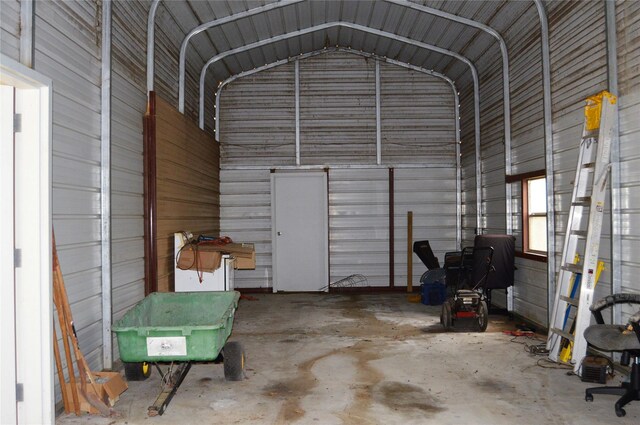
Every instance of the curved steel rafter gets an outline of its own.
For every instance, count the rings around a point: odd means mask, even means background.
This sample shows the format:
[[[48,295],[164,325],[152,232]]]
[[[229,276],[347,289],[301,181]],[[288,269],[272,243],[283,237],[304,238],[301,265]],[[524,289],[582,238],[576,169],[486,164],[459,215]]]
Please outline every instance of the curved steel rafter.
[[[503,70],[503,93],[505,148],[505,168],[509,171],[511,167],[511,124],[508,50],[505,42],[500,33],[491,27],[480,22],[406,0],[383,0],[386,2],[453,21],[476,28],[489,34],[497,40],[501,49]],[[210,28],[271,10],[302,2],[306,0],[282,0],[282,1],[269,4],[205,23],[191,30],[183,40],[181,45],[179,65],[179,102],[178,109],[184,113],[186,53],[189,42],[192,37]],[[153,90],[153,46],[149,46],[153,41],[153,23],[157,7],[160,0],[153,0],[149,15],[148,28],[148,51],[147,84],[149,89]],[[476,226],[480,228],[480,217],[481,175],[477,174],[476,182],[477,208],[478,212]],[[507,205],[507,214],[511,205],[510,198],[510,187],[506,187]],[[476,171],[480,171],[480,158],[478,150],[476,156]],[[511,228],[507,220],[507,231]]]
[[[456,139],[456,191],[457,195],[456,200],[457,212],[456,219],[457,223],[456,230],[456,246],[460,246],[461,242],[461,170],[460,147],[461,143],[460,134],[459,99],[459,95],[454,81],[445,75],[438,72],[392,59],[365,52],[343,47],[330,47],[270,63],[229,77],[218,85],[215,97],[215,139],[219,142],[220,105],[220,101],[222,90],[230,83],[238,79],[245,77],[292,62],[298,63],[301,60],[331,52],[343,52],[374,59],[379,62],[384,62],[418,72],[436,77],[445,81],[450,85],[454,98],[454,123]],[[296,156],[299,160],[299,140],[296,146]]]
[[[477,71],[474,64],[467,58],[457,53],[431,45],[404,37],[378,30],[347,22],[338,21],[323,24],[305,29],[284,34],[256,42],[221,53],[211,58],[203,67],[200,76],[200,92],[199,125],[202,130],[204,127],[204,94],[206,74],[209,67],[216,62],[232,55],[273,43],[317,31],[335,27],[342,27],[349,28],[392,39],[422,48],[450,56],[454,57],[468,65],[471,71],[474,83],[474,111],[476,174],[476,207],[477,209],[476,220],[478,224],[480,223],[481,191],[481,171],[479,166],[480,154],[480,135],[479,80]]]
[[[511,162],[510,153],[511,143],[509,77],[508,52],[506,44],[498,31],[489,26],[474,20],[466,18],[406,0],[384,0],[385,2],[412,9],[424,13],[450,20],[479,29],[489,34],[499,42],[502,56],[503,68],[503,86],[505,138],[505,167],[510,170]],[[189,41],[195,35],[213,27],[278,8],[306,1],[304,0],[284,0],[245,11],[203,24],[190,31],[183,41],[181,47],[179,66],[180,66],[179,89],[179,111],[184,112],[184,81],[186,54]],[[160,0],[153,0],[150,10],[148,20],[147,67],[147,86],[149,90],[153,90],[153,66],[154,56],[153,45],[155,16]],[[476,181],[476,194],[479,201],[481,193],[481,174]],[[480,228],[480,202],[477,200],[477,227]],[[476,168],[479,172],[479,163],[480,157],[476,151]],[[534,0],[537,6],[539,7],[539,0]],[[507,210],[511,204],[507,199]],[[509,190],[507,189],[507,198],[509,198]]]
[[[155,50],[154,52],[155,44],[155,16],[161,0],[154,0],[150,7],[147,23],[147,94],[154,90],[154,66]]]
[[[242,12],[208,22],[204,23],[193,29],[186,35],[181,44],[179,60],[179,95],[178,108],[181,113],[184,113],[185,91],[186,55],[189,42],[194,36],[207,30],[215,27],[255,15],[301,2],[306,0],[284,0],[277,2],[268,4],[264,6],[258,7]]]
[[[479,29],[494,37],[498,42],[500,47],[502,58],[503,82],[503,105],[504,127],[505,172],[507,175],[511,173],[511,148],[512,144],[511,135],[510,88],[510,81],[508,49],[505,41],[498,31],[488,25],[466,18],[423,5],[417,4],[407,0],[384,0],[385,2],[394,4],[450,20]],[[512,211],[512,193],[510,185],[505,185],[506,211],[506,234],[512,234],[512,223],[511,219]],[[481,205],[477,203],[477,220],[476,224],[477,230],[480,233],[481,225],[480,217]],[[476,180],[476,195],[480,200],[481,190],[481,180]],[[479,170],[480,157],[476,156],[476,169]]]

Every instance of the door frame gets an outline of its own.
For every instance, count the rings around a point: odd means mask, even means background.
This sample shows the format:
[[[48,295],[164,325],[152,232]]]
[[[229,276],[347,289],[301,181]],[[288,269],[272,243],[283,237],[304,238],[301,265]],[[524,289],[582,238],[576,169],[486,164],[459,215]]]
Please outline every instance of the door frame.
[[[329,271],[329,230],[328,207],[328,179],[326,171],[314,171],[283,170],[279,171],[272,171],[271,176],[271,206],[272,248],[272,260],[273,290],[274,293],[278,292],[277,249],[277,241],[276,218],[277,214],[276,207],[276,178],[283,176],[289,176],[294,175],[301,178],[314,177],[322,177],[324,192],[322,203],[324,213],[322,222],[324,238],[323,239],[324,265],[325,273],[327,280],[327,292],[330,278]]]
[[[0,212],[0,280],[3,284],[0,293],[0,307],[3,322],[0,329],[2,368],[12,368],[7,377],[2,373],[2,402],[0,406],[0,422],[15,418],[11,423],[51,423],[55,422],[52,330],[53,322],[51,237],[52,233],[51,184],[52,157],[51,152],[52,128],[52,80],[0,53],[0,84],[15,87],[15,113],[21,114],[21,131],[14,136],[16,145],[1,145],[0,195],[3,203]],[[17,229],[14,214],[19,214],[24,225]],[[17,384],[22,384],[22,402],[17,389]],[[17,335],[21,335],[23,343],[17,341]],[[14,197],[14,193],[21,193],[19,198]]]

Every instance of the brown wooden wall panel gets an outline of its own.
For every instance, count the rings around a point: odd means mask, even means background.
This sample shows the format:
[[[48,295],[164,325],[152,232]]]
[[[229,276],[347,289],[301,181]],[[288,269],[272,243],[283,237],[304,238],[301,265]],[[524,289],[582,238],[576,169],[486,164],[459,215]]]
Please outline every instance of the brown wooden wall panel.
[[[219,145],[212,136],[199,129],[197,125],[162,99],[156,98],[156,151],[157,235],[156,239],[158,288],[159,292],[173,291],[174,250],[173,233],[186,230],[197,234],[204,233],[218,236],[220,227],[219,221],[220,213]]]

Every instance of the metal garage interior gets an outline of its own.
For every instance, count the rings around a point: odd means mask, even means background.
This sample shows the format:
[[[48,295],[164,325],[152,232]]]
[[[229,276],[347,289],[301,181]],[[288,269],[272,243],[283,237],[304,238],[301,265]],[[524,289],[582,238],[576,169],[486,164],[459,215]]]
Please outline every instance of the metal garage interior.
[[[0,4],[1,84],[15,87],[15,102],[3,102],[1,243],[2,247],[2,422],[52,423],[60,411],[60,389],[52,366],[51,229],[55,229],[55,238],[80,345],[93,371],[122,368],[111,326],[149,293],[173,291],[173,233],[184,230],[217,235],[255,244],[256,268],[235,272],[235,289],[259,298],[247,311],[279,317],[286,323],[279,311],[312,308],[304,313],[314,317],[320,307],[297,292],[316,292],[329,283],[356,274],[366,276],[367,286],[346,294],[336,291],[319,296],[367,310],[389,303],[382,314],[406,304],[408,281],[415,285],[425,266],[407,254],[408,240],[428,239],[437,257],[472,244],[477,234],[510,234],[516,237],[515,283],[508,294],[497,294],[492,301],[544,333],[549,324],[567,226],[586,99],[606,89],[617,97],[609,179],[599,257],[605,263],[593,299],[616,293],[640,293],[640,142],[640,1],[514,1],[378,0],[374,1],[248,0],[57,1],[3,0]],[[286,286],[273,276],[296,264],[297,258],[282,258],[277,272],[273,247],[280,231],[273,227],[274,176],[286,175],[302,186],[305,175],[320,175],[325,183],[324,208],[326,277],[308,273],[298,286]],[[374,403],[330,418],[303,414],[285,417],[225,417],[243,423],[453,423],[463,417],[468,423],[532,423],[535,419],[467,412],[458,417],[401,404]],[[627,418],[615,418],[612,397],[602,396],[586,405],[583,382],[561,370],[543,371],[546,386],[552,388],[556,378],[566,380],[562,393],[543,394],[537,408],[543,423],[635,423],[640,415],[640,402],[629,404]],[[542,255],[523,254],[522,178],[545,177],[547,245]],[[493,334],[439,334],[473,344],[483,337],[503,346],[511,339],[497,331]],[[14,126],[5,107],[22,114],[23,136],[15,134],[16,147],[7,148],[6,129]],[[253,301],[242,301],[237,312],[241,332],[263,330],[241,311]],[[625,323],[636,309],[615,307],[606,322]],[[61,423],[100,422],[101,418],[63,416]],[[417,304],[399,314],[418,320],[425,307]],[[429,351],[416,350],[413,360],[429,364]],[[20,138],[34,137],[36,148],[20,148]],[[565,416],[543,416],[549,409],[568,410]],[[408,211],[413,213],[412,236],[407,233]],[[206,407],[214,415],[226,406]],[[287,405],[286,395],[272,402]],[[176,406],[183,414],[194,407]],[[440,311],[424,309],[436,319]]]

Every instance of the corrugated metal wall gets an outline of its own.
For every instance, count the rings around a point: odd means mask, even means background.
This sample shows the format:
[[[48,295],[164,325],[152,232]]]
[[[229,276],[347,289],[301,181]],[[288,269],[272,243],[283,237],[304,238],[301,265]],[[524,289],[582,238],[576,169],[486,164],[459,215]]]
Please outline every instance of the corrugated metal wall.
[[[389,173],[387,169],[379,168],[376,169],[337,169],[329,171],[329,226],[330,248],[330,281],[334,282],[353,274],[365,275],[369,286],[389,286]]]
[[[224,170],[220,171],[220,223],[221,235],[229,236],[236,242],[250,242],[255,244],[256,256],[256,270],[237,270],[234,276],[236,287],[260,288],[272,287],[271,224],[271,179],[269,170]]]
[[[0,48],[2,53],[10,57],[15,60],[19,60],[20,38],[20,4],[18,0],[8,0],[2,2],[0,10]]]
[[[389,169],[376,167],[375,90],[375,64],[372,60],[342,52],[333,52],[300,61],[301,163],[308,165],[339,165],[344,163],[366,165],[372,168],[329,168],[329,209],[331,282],[353,274],[364,274],[372,286],[389,286]],[[237,287],[271,287],[271,223],[269,174],[267,170],[231,170],[224,167],[251,166],[275,167],[295,163],[294,65],[286,65],[235,81],[223,90],[220,104],[222,168],[221,179],[221,231],[236,240],[256,243],[257,267],[256,271],[240,271],[235,274]],[[406,285],[406,271],[398,269],[406,262],[406,221],[401,215],[413,209],[419,215],[417,230],[421,237],[432,237],[438,226],[437,249],[441,253],[455,248],[455,145],[453,95],[449,84],[439,79],[392,66],[381,66],[381,100],[383,164],[407,163],[424,164],[433,168],[396,169],[400,197],[396,202],[401,212],[396,215],[396,260],[402,264],[396,267],[396,278],[404,276],[398,285]],[[436,214],[448,217],[443,227],[435,224]],[[424,267],[416,258],[415,270],[416,282]],[[269,104],[269,99],[275,99],[274,108],[260,107]],[[259,142],[264,140],[268,145],[260,149]]]
[[[114,322],[120,319],[124,313],[144,297],[143,160],[142,132],[143,134],[141,114],[146,110],[146,68],[145,57],[139,53],[146,49],[145,31],[139,31],[145,27],[148,4],[140,2],[114,2],[112,9],[112,44],[111,153],[112,178],[111,183],[112,209],[112,315]],[[120,358],[115,337],[114,337],[114,359]]]
[[[511,151],[512,175],[545,169],[545,144],[544,133],[541,37],[540,23],[535,7],[531,7],[527,12],[518,17],[504,34],[505,39],[509,46],[510,62],[510,80],[512,124],[511,133]],[[547,307],[547,263],[516,257],[515,263],[517,268],[513,290],[514,302],[514,312],[546,325]],[[505,218],[512,221],[512,234],[516,237],[516,249],[522,251],[521,187],[520,182],[511,184],[512,194],[512,215]],[[499,305],[505,306],[504,292],[496,291],[492,301]]]
[[[554,2],[548,5],[550,32],[551,64],[551,77],[553,101],[554,163],[556,226],[556,270],[558,270],[564,241],[576,167],[584,119],[585,98],[608,88],[607,77],[605,9],[604,2],[575,3],[571,2]],[[610,241],[610,203],[607,199],[600,249],[599,259],[605,261],[606,265],[595,290],[595,300],[611,292]]]
[[[442,80],[421,73],[381,62],[381,91],[381,111],[382,157],[385,164],[418,164],[424,162],[424,155],[414,155],[418,152],[429,152],[428,164],[444,164],[455,167],[455,133],[452,129],[454,124],[454,99],[450,85]],[[425,127],[429,130],[426,137]],[[407,102],[408,97],[414,101]]]
[[[508,21],[494,19],[488,23],[500,32],[507,44],[509,55],[509,75],[511,111],[511,148],[512,174],[544,169],[544,135],[541,57],[540,48],[540,24],[535,7],[532,3],[517,13]],[[484,53],[475,64],[480,70],[481,171],[482,179],[482,198],[480,224],[483,234],[505,233],[508,219],[512,221],[514,235],[517,239],[518,249],[521,249],[520,188],[512,184],[512,216],[506,217],[505,189],[505,134],[503,117],[502,68],[498,46],[494,45]],[[467,85],[461,92],[463,204],[462,234],[463,246],[472,246],[476,232],[476,183],[473,98],[471,86]],[[514,293],[515,312],[546,324],[546,267],[544,263],[537,264],[517,257]],[[493,296],[493,303],[500,306],[506,306],[504,292],[498,291]]]
[[[295,106],[294,83],[294,64],[287,64],[275,68],[267,72],[263,72],[232,82],[222,90],[220,103],[225,106],[219,130],[224,137],[221,144],[221,159],[225,165],[243,164],[264,165],[294,165],[296,160],[295,153]]]
[[[100,187],[100,89],[101,81],[100,56],[101,34],[98,26],[100,11],[94,2],[61,2],[39,2],[35,10],[35,69],[53,80],[53,107],[52,212],[59,257],[81,349],[92,368],[100,369],[102,365]]]
[[[550,2],[548,6],[551,38],[551,53],[555,180],[556,194],[556,268],[561,254],[580,136],[582,128],[584,99],[590,95],[607,88],[604,3]],[[516,174],[544,168],[544,151],[540,57],[539,21],[532,6],[502,31],[509,48],[512,113],[512,173]],[[485,63],[498,55],[485,54],[476,64],[483,70],[481,74],[482,187],[483,207],[481,224],[485,233],[503,233],[505,229],[504,136],[502,118],[499,113],[503,96],[498,85],[501,71],[497,60],[493,66]],[[515,312],[546,326],[547,320],[546,264],[518,258],[514,292]],[[463,131],[463,244],[472,244],[475,215],[475,176],[472,136],[473,124],[471,88],[467,87],[461,95]],[[513,184],[512,202],[514,233],[521,248],[520,188]],[[610,247],[609,228],[604,228],[600,256],[609,265]],[[598,286],[596,297],[608,293],[611,287],[610,271],[605,271]],[[494,28],[499,28],[501,23],[491,23]],[[499,305],[505,300],[497,299]]]
[[[457,250],[456,241],[456,167],[445,167],[443,168],[406,169],[394,169],[394,191],[395,255],[395,284],[399,286],[407,285],[407,252],[408,248],[407,239],[407,211],[413,211],[413,228],[412,237],[413,241],[424,240],[429,240],[434,253],[443,266],[445,252]],[[413,254],[412,281],[414,285],[418,284],[420,276],[427,270],[425,265]]]
[[[640,273],[640,122],[640,55],[640,2],[619,1],[616,6],[618,31],[617,36],[618,44],[620,136],[622,219],[622,291],[640,292],[640,285],[637,278]],[[630,308],[623,312],[627,314],[632,313]]]
[[[300,124],[301,164],[374,164],[376,160],[375,61],[342,53],[329,53],[320,56],[300,61]]]

